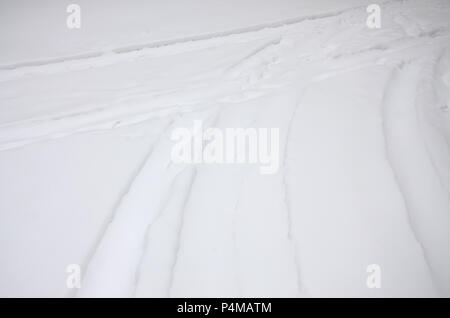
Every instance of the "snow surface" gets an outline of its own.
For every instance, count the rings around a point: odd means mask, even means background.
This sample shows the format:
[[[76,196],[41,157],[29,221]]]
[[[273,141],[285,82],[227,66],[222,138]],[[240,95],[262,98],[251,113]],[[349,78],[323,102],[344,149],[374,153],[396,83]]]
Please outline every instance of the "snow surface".
[[[37,1],[23,0],[0,0],[0,66],[4,68],[25,63],[40,63],[48,61],[96,55],[106,52],[126,50],[185,39],[191,37],[210,36],[216,33],[233,32],[249,28],[305,17],[324,14],[370,3],[370,0],[322,0],[318,1],[304,0],[167,0],[76,0],[41,0]],[[67,6],[73,3],[79,4],[82,13],[81,28],[76,31],[66,28]]]
[[[388,1],[382,5],[382,28],[367,28],[366,1],[197,1],[183,3],[133,0],[125,2],[81,1],[83,28],[70,31],[65,28],[65,1],[0,1],[0,8],[0,253],[0,296],[81,297],[331,297],[338,296],[377,297],[450,296],[450,2],[446,0],[418,1]],[[263,175],[252,165],[172,164],[170,131],[200,119],[209,127],[279,127],[281,144],[280,170],[274,175]],[[82,289],[67,289],[67,265],[81,264]],[[380,264],[382,286],[371,290],[366,284],[368,264]]]

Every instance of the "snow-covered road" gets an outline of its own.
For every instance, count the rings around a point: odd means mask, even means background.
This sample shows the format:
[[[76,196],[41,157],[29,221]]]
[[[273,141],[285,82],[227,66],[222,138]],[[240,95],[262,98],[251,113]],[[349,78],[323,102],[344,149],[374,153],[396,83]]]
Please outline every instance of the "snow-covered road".
[[[18,64],[0,69],[0,296],[246,297],[399,296],[450,296],[450,2],[445,0],[421,1],[390,1],[382,6],[382,28],[368,29],[366,5],[269,25],[167,43],[75,58]],[[207,127],[280,128],[280,168],[276,174],[264,175],[253,165],[175,164],[171,161],[172,129],[191,126],[195,120],[202,120]],[[81,264],[82,289],[66,288],[67,265]],[[367,288],[367,268],[372,263],[381,268],[381,288]]]

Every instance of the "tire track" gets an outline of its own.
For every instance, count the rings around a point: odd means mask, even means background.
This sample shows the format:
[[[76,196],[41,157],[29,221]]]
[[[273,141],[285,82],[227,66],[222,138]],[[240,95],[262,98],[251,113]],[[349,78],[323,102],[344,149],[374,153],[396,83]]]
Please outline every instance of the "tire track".
[[[443,192],[421,138],[415,106],[416,100],[416,95],[410,93],[416,91],[422,69],[420,65],[403,63],[397,68],[393,70],[390,79],[387,83],[382,108],[383,127],[386,146],[387,159],[404,200],[405,208],[412,232],[423,251],[424,259],[429,269],[436,288],[444,295],[449,295],[450,275],[448,271],[450,267],[450,253],[446,245],[450,238],[450,216],[448,212],[450,208],[446,193]]]

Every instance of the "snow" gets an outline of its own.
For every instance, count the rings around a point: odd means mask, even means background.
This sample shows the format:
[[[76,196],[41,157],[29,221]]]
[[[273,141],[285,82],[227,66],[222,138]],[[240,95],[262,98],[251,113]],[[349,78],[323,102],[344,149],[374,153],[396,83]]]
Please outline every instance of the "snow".
[[[67,1],[47,2],[1,1],[0,8],[0,145],[0,296],[81,297],[423,297],[450,296],[450,42],[450,2],[444,0],[420,1],[389,1],[382,4],[382,28],[368,29],[366,1],[274,1],[270,0],[166,2],[158,1],[79,1],[83,17],[81,30],[67,30],[65,23]],[[247,164],[174,164],[170,155],[174,145],[170,132],[179,127],[192,127],[196,119],[213,128],[280,128],[280,167],[275,174],[260,174],[260,166]],[[82,276],[82,289],[67,289],[67,265],[80,264]],[[381,269],[381,288],[367,288],[368,265],[377,264]]]
[[[313,15],[317,15],[367,4],[369,0],[348,0],[344,1],[328,0],[315,1],[301,0],[192,0],[188,1],[134,0],[116,0],[112,3],[106,0],[79,0],[75,2],[67,0],[42,0],[38,2],[23,0],[0,0],[0,65],[4,67],[24,63],[45,61],[80,56],[99,55],[109,51],[130,49],[160,43],[176,41],[187,38],[239,30]],[[81,28],[74,31],[66,28],[67,6],[73,3],[79,4],[82,13]]]

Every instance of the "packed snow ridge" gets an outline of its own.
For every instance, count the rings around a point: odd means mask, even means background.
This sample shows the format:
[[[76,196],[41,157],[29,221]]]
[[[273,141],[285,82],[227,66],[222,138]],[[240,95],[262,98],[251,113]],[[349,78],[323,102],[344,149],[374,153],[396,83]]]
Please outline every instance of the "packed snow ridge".
[[[0,296],[107,297],[417,297],[450,296],[450,2],[443,0],[421,1],[411,0],[383,2],[381,28],[368,29],[366,5],[352,5],[297,18],[281,19],[190,35],[182,40],[162,40],[119,46],[107,55],[102,50],[89,54],[65,54],[14,61],[5,52],[0,73]],[[171,156],[175,141],[170,136],[178,127],[190,127],[198,120],[207,128],[279,128],[279,169],[273,174],[260,174],[259,166],[243,164],[174,163]],[[74,264],[80,267],[81,288],[69,288],[67,267]],[[371,267],[379,271],[380,285],[372,289],[368,281]]]

